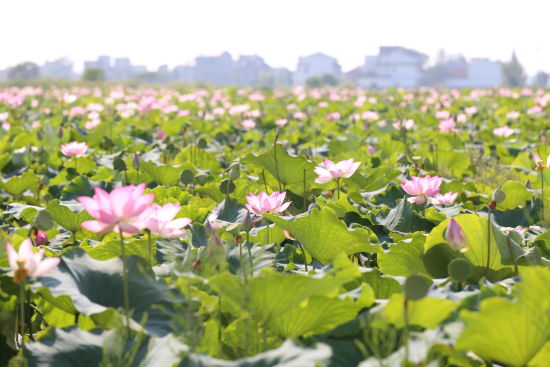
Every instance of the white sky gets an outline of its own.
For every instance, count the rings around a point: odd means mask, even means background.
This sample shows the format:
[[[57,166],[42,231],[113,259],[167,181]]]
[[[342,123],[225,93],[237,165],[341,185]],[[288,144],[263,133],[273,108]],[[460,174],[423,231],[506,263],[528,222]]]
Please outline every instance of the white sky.
[[[295,69],[299,56],[321,51],[337,58],[345,71],[362,64],[365,54],[375,54],[380,45],[405,46],[423,52],[434,58],[441,47],[448,53],[462,53],[467,57],[488,57],[494,59],[509,60],[513,48],[530,75],[539,70],[550,71],[550,1],[546,0],[323,0],[31,0],[0,0],[0,68],[5,68],[19,62],[29,60],[41,63],[63,56],[71,57],[77,70],[81,70],[83,61],[95,59],[99,54],[117,57],[129,56],[133,64],[144,64],[154,69],[163,63],[172,66],[188,62],[201,54],[218,54],[227,49],[235,57],[239,54],[259,54],[273,67],[282,66]]]

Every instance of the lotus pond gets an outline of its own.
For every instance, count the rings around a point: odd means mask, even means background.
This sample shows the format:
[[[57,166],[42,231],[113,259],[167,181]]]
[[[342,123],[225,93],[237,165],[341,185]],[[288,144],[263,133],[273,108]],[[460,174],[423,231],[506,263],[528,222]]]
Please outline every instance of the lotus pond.
[[[263,366],[313,367],[318,366],[520,366],[543,367],[550,365],[550,158],[550,92],[542,90],[418,90],[294,89],[290,90],[129,88],[131,87],[13,87],[0,89],[0,366]]]

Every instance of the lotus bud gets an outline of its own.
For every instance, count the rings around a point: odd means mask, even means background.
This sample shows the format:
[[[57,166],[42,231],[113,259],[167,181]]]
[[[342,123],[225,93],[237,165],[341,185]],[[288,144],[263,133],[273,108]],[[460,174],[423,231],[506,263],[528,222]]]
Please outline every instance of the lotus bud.
[[[247,210],[242,221],[242,225],[243,229],[247,232],[251,230],[253,228],[254,224],[251,217],[250,213]]]
[[[224,264],[225,260],[225,247],[223,242],[214,230],[210,229],[211,230],[207,230],[208,224],[204,226],[206,230],[209,235],[204,261],[218,268]]]
[[[135,152],[132,161],[133,168],[137,170],[139,170],[140,166],[140,154],[137,152]]]
[[[445,239],[450,246],[454,249],[458,251],[464,252],[468,249],[463,247],[466,242],[466,237],[462,228],[454,218],[451,218],[447,227],[444,233]]]
[[[48,243],[49,241],[47,234],[45,232],[37,230],[34,235],[34,243],[39,246]]]
[[[506,195],[505,194],[502,190],[498,189],[493,192],[493,201],[497,204],[501,203],[506,199]]]

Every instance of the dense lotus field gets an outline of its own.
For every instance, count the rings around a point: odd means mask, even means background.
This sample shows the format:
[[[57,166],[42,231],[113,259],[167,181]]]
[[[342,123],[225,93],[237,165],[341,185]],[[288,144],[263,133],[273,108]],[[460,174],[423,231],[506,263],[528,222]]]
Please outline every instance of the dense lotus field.
[[[196,89],[190,90],[105,87],[99,88],[4,88],[0,92],[0,365],[57,366],[263,366],[522,366],[545,367],[550,365],[550,199],[550,92],[541,90],[393,90],[377,92],[349,89],[305,90]]]

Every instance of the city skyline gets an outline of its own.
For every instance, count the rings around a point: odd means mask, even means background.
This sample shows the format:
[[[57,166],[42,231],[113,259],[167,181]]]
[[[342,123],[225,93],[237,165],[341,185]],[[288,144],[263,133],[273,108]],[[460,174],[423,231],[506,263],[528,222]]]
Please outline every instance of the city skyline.
[[[463,54],[466,58],[485,57],[493,60],[508,61],[514,49],[529,75],[541,71],[550,71],[550,49],[544,47],[544,17],[550,5],[532,0],[525,0],[520,8],[512,1],[449,1],[444,3],[432,0],[413,2],[397,0],[380,3],[343,1],[335,5],[330,1],[272,2],[259,2],[240,0],[230,2],[212,1],[179,3],[161,0],[154,8],[148,2],[120,0],[116,2],[98,1],[93,4],[61,0],[45,3],[33,0],[24,0],[19,2],[6,2],[0,5],[0,13],[7,14],[0,26],[0,34],[4,35],[3,45],[0,50],[0,70],[24,61],[33,61],[40,64],[65,56],[74,61],[76,71],[82,72],[84,60],[93,60],[98,56],[128,57],[137,64],[143,64],[153,71],[165,63],[172,68],[189,62],[199,55],[218,55],[225,51],[235,55],[259,54],[269,65],[295,70],[300,56],[322,52],[337,58],[345,72],[362,64],[365,56],[376,52],[380,45],[395,45],[414,49],[428,55],[433,63],[439,50],[443,49],[449,54]],[[23,27],[20,19],[26,19]]]

